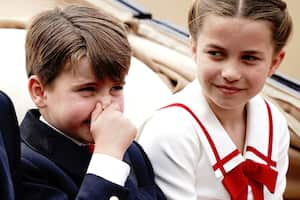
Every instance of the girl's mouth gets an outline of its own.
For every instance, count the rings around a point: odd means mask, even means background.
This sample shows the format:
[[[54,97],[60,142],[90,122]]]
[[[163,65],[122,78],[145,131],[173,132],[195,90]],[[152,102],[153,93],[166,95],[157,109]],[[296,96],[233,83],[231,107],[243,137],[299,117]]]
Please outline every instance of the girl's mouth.
[[[228,86],[224,85],[218,85],[216,86],[222,93],[227,94],[231,94],[229,95],[235,94],[241,91],[243,89],[241,89],[237,87]]]

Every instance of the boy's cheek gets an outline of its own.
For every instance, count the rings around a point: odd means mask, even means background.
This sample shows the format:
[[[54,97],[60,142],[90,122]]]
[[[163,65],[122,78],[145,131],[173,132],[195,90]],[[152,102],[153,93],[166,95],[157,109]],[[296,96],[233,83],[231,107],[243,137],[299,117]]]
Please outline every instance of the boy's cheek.
[[[122,112],[123,114],[124,110],[124,104],[123,104],[121,105],[120,106],[120,112]]]
[[[120,112],[122,112],[123,114],[124,110],[124,106],[125,108],[124,103],[124,96],[123,96],[119,99],[118,99],[116,103],[118,104],[120,108]]]

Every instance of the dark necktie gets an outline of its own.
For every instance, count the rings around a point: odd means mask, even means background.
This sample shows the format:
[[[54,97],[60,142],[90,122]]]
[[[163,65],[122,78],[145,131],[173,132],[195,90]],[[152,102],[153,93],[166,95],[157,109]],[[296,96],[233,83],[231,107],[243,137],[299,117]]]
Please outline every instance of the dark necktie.
[[[95,153],[94,152],[95,145],[91,143],[91,144],[86,145],[86,147],[87,151],[91,154]]]

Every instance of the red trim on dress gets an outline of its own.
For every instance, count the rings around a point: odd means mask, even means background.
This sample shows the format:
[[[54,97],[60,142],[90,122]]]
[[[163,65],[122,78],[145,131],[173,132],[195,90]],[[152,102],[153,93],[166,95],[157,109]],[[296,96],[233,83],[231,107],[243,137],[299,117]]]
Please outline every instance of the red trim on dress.
[[[265,100],[266,107],[267,107],[269,126],[268,156],[266,156],[260,152],[255,148],[251,146],[247,146],[246,150],[251,152],[263,160],[267,163],[267,165],[261,164],[248,159],[241,163],[229,172],[225,173],[224,165],[241,152],[237,149],[230,153],[221,160],[213,141],[204,125],[203,125],[199,119],[188,106],[180,103],[174,103],[166,106],[161,109],[172,107],[180,107],[184,109],[189,112],[196,121],[202,130],[206,137],[210,145],[216,159],[216,162],[213,166],[214,171],[220,169],[224,177],[222,182],[233,200],[246,200],[248,196],[248,185],[250,185],[252,189],[253,195],[255,200],[264,200],[263,189],[264,184],[268,188],[270,192],[274,193],[278,173],[269,166],[276,167],[276,162],[271,159],[272,154],[273,138],[273,122],[271,110],[269,105]]]

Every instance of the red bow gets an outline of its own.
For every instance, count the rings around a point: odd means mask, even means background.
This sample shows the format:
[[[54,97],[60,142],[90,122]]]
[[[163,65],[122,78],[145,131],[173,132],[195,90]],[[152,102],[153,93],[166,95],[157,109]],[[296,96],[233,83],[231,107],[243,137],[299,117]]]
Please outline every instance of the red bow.
[[[222,182],[225,187],[230,194],[232,200],[247,200],[248,194],[248,185],[250,185],[252,189],[254,200],[264,200],[263,187],[265,185],[271,193],[274,193],[277,177],[277,172],[268,166],[263,164],[257,163],[251,160],[246,160],[240,164],[235,168],[226,174]]]

